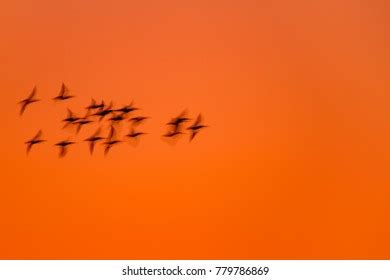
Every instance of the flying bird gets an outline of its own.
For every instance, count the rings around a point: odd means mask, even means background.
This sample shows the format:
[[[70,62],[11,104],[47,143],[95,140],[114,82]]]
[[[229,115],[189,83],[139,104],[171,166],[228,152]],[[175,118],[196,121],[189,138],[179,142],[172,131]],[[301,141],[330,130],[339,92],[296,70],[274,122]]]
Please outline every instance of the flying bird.
[[[79,133],[82,127],[89,124],[93,122],[92,120],[88,119],[89,115],[88,112],[85,117],[81,118],[73,123],[77,125],[77,134]]]
[[[199,114],[195,122],[189,127],[186,129],[191,131],[190,140],[191,142],[199,132],[202,129],[207,127],[207,126],[202,124],[202,116],[203,115]]]
[[[183,111],[180,115],[172,119],[167,125],[170,125],[175,127],[175,130],[177,130],[179,129],[181,124],[187,122],[191,120],[187,117],[187,111]]]
[[[137,110],[138,110],[140,109],[133,106],[134,102],[129,103],[131,104],[122,107],[122,108],[116,110],[114,111],[121,112],[124,114],[127,114]]]
[[[55,144],[55,145],[59,147],[60,149],[59,157],[64,157],[66,155],[68,148],[68,146],[75,144],[75,142],[72,142],[68,140],[64,140],[64,141],[59,142]]]
[[[101,130],[101,128],[99,128],[92,136],[84,140],[88,142],[89,142],[89,146],[91,155],[93,154],[95,145],[96,143],[97,142],[105,139],[105,138],[100,136]]]
[[[73,112],[69,109],[67,109],[68,113],[68,114],[67,118],[66,118],[62,121],[66,123],[65,124],[64,128],[66,128],[68,125],[75,124],[78,120],[79,122],[80,118],[75,116]]]
[[[100,104],[97,104],[95,99],[92,98],[91,103],[88,107],[85,108],[88,110],[88,111],[97,109],[101,109],[102,110],[105,106],[105,104],[103,100]]]
[[[124,115],[126,114],[122,113],[122,114],[115,115],[108,120],[112,121],[112,123],[116,123],[124,120],[125,119]]]
[[[42,130],[41,130],[30,140],[25,142],[25,143],[27,146],[27,153],[28,155],[31,150],[31,149],[34,145],[39,144],[47,141],[42,139],[41,138],[42,134]]]
[[[180,131],[176,131],[174,130],[175,131],[170,131],[163,135],[165,137],[172,138],[176,136],[184,134],[184,133]]]
[[[61,88],[59,94],[59,95],[54,98],[53,99],[53,100],[58,101],[62,101],[72,98],[76,97],[69,94],[69,90],[65,84],[63,83],[62,82]]]
[[[132,129],[129,134],[126,135],[127,137],[132,138],[137,138],[142,135],[146,135],[146,133],[142,132],[138,132],[133,129]]]
[[[40,100],[35,98],[37,90],[36,86],[35,86],[30,94],[27,98],[17,103],[21,105],[20,114],[21,115],[23,115],[24,111],[26,110],[27,106],[33,103],[40,101]]]
[[[113,103],[111,102],[107,107],[103,108],[102,108],[97,112],[94,114],[92,115],[94,116],[98,116],[100,117],[100,121],[106,116],[109,114],[111,114],[115,111],[111,108],[113,107]]]
[[[116,139],[116,132],[114,127],[112,125],[110,129],[109,135],[106,139],[108,140],[102,144],[106,145],[104,152],[105,155],[107,155],[109,151],[110,151],[112,147],[122,142],[122,141]]]
[[[137,117],[130,118],[129,121],[132,122],[133,125],[136,126],[142,123],[146,120],[150,118],[149,117],[139,116],[135,116]]]

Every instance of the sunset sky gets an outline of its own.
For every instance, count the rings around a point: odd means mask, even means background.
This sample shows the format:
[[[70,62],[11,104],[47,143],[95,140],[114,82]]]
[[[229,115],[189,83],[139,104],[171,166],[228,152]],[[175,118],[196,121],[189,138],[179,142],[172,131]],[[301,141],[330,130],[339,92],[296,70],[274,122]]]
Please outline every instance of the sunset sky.
[[[182,1],[177,0],[113,1],[81,0],[1,0],[0,8],[0,81],[2,133],[0,148],[0,259],[329,259],[390,258],[390,143],[389,44],[390,4],[384,0],[271,1],[249,0],[214,0]],[[81,116],[92,97],[122,106],[134,100],[142,114],[152,117],[141,127],[147,133],[136,148],[125,143],[113,148],[105,158],[102,147],[91,157],[84,139],[97,129],[95,124],[74,137],[72,131],[60,129],[68,107]],[[166,122],[186,108],[193,119],[201,112],[207,127],[190,144],[186,135],[173,146],[162,140]],[[41,101],[32,105],[20,118],[18,102],[28,96],[34,86]],[[40,128],[48,142],[36,147],[26,156],[25,141],[34,136]],[[69,138],[77,142],[65,158],[59,160],[55,142]],[[63,81],[77,98],[61,103],[50,100],[57,95]]]

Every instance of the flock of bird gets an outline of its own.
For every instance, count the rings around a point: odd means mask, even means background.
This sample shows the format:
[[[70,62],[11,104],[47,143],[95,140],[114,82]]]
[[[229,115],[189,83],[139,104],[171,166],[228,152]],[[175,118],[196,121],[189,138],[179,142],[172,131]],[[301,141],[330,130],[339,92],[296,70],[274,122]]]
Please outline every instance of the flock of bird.
[[[114,108],[111,101],[107,106],[104,101],[97,103],[93,98],[90,104],[85,108],[86,112],[83,117],[78,117],[69,108],[66,118],[61,121],[64,122],[63,128],[74,127],[77,135],[84,126],[95,122],[100,123],[104,120],[108,121],[109,125],[109,132],[105,138],[102,134],[102,126],[99,127],[94,134],[84,140],[89,144],[90,153],[93,154],[96,144],[100,142],[105,146],[104,154],[107,155],[111,148],[119,143],[124,142],[118,138],[116,125],[125,122],[130,122],[130,132],[124,136],[130,141],[138,139],[147,133],[138,130],[138,126],[150,117],[139,115],[134,116],[133,113],[141,109],[134,107],[134,102],[119,108]],[[187,127],[184,125],[192,120],[187,116],[187,112],[185,111],[167,123],[167,132],[163,136],[164,138],[173,139],[182,135],[188,130],[190,134],[189,140],[192,141],[199,132],[208,126],[203,124],[202,116],[199,114],[193,124]],[[20,107],[20,115],[23,115],[27,108],[32,104],[40,101],[37,97],[37,89],[35,86],[30,95],[25,99],[19,102]],[[41,129],[33,138],[25,142],[27,146],[27,155],[31,151],[32,147],[48,141],[42,138],[43,133]],[[63,102],[74,97],[70,92],[66,85],[62,83],[59,95],[53,98],[54,101]],[[67,153],[69,146],[77,143],[67,139],[54,144],[59,148],[59,156],[64,157]]]

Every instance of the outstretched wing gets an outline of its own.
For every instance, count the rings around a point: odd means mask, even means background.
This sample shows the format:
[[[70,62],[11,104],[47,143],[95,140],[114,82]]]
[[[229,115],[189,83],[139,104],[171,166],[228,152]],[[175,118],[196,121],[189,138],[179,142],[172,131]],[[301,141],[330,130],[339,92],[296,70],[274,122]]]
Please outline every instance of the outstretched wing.
[[[36,134],[32,140],[38,140],[42,135],[42,130],[39,130],[37,134]]]
[[[61,158],[65,156],[67,152],[67,148],[65,146],[61,146],[60,149],[59,157],[61,157]]]
[[[30,100],[34,98],[36,94],[37,89],[35,85],[34,87],[28,98],[28,100]]]
[[[202,123],[202,116],[203,115],[199,114],[194,124],[194,126],[197,126]]]

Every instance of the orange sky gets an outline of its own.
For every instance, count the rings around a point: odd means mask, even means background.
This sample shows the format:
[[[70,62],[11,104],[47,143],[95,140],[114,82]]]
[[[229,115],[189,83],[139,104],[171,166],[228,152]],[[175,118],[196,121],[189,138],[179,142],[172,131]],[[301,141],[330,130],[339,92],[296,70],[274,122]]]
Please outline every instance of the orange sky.
[[[271,1],[246,0],[240,1],[177,1],[149,0],[145,1],[5,0],[0,4],[0,88],[3,104],[0,114],[3,124],[0,151],[1,184],[0,191],[0,259],[265,259],[390,258],[390,199],[389,66],[389,50],[384,48],[389,41],[389,5],[385,0]],[[58,159],[54,143],[72,135],[69,131],[61,130],[59,121],[65,117],[67,106],[80,113],[92,97],[113,101],[118,106],[134,100],[151,119],[142,128],[149,133],[136,148],[129,145],[117,146],[105,159],[101,148],[90,158],[86,143],[74,145],[65,159]],[[189,145],[187,137],[172,147],[161,140],[165,122],[187,107],[192,118],[202,112],[208,127]],[[43,101],[28,108],[20,119],[16,103],[28,95],[35,84]],[[27,158],[23,143],[40,129],[50,142],[36,148]],[[65,82],[77,98],[63,104],[53,103],[50,99],[58,93],[61,82]],[[96,127],[91,127],[72,139],[78,141],[88,137]]]

